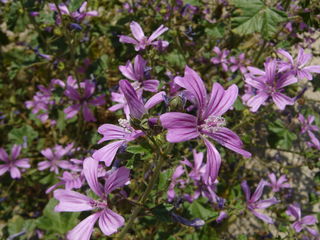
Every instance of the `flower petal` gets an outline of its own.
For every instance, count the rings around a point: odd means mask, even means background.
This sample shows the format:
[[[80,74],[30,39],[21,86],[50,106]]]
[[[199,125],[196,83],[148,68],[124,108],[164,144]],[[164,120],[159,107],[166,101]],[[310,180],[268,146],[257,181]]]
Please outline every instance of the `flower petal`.
[[[259,200],[260,199],[263,192],[264,188],[267,184],[267,182],[265,180],[261,179],[255,191],[251,197],[250,202],[255,202]]]
[[[149,110],[150,109],[161,102],[164,101],[164,98],[166,94],[164,91],[162,91],[154,95],[146,102],[144,106],[145,108],[145,109]]]
[[[121,167],[119,168],[113,172],[111,174],[107,179],[105,185],[105,193],[108,194],[114,190],[123,186],[129,181],[129,178],[130,170],[124,167]]]
[[[17,167],[13,166],[10,168],[10,172],[11,178],[16,179],[21,178],[21,173]]]
[[[292,105],[294,104],[294,100],[291,98],[281,93],[274,93],[272,96],[272,98],[275,103],[280,110],[284,110],[287,104],[288,105]]]
[[[157,80],[146,80],[142,82],[143,89],[146,91],[155,92],[157,92],[159,85],[159,81]]]
[[[270,224],[274,224],[274,223],[273,219],[268,216],[264,214],[253,210],[254,211],[251,211],[255,216],[265,222]]]
[[[64,110],[65,115],[66,113],[66,118],[68,119],[74,117],[79,111],[81,107],[81,105],[79,104],[74,104],[76,105],[72,105],[68,107],[65,109]]]
[[[98,129],[98,133],[102,134],[103,136],[103,138],[98,142],[99,144],[105,141],[117,139],[121,139],[124,140],[127,133],[124,128],[116,125],[110,124],[102,124]]]
[[[256,208],[260,209],[264,209],[269,207],[280,202],[281,201],[279,201],[275,198],[269,198],[271,199],[261,200],[257,202],[256,203]]]
[[[131,37],[123,35],[120,35],[119,37],[119,41],[123,43],[125,43],[136,44],[134,45],[138,44],[137,40],[136,40]]]
[[[156,29],[148,39],[149,42],[152,42],[153,41],[161,35],[168,30],[168,28],[162,25],[157,29]]]
[[[125,220],[124,219],[122,216],[116,213],[109,209],[104,209],[106,210],[103,210],[99,219],[99,226],[101,230],[104,234],[108,236],[116,232],[117,232],[118,228],[119,228],[124,225]]]
[[[3,162],[8,162],[8,157],[9,159],[7,152],[2,148],[0,148],[0,160],[5,161]]]
[[[312,225],[316,223],[317,223],[317,219],[316,217],[312,215],[307,215],[309,216],[306,216],[301,219],[301,223],[307,225]]]
[[[160,118],[161,123],[164,128],[168,129],[168,133],[167,133],[166,137],[169,142],[181,142],[195,138],[199,136],[199,133],[197,129],[197,119],[196,117],[189,114],[177,112],[169,112],[171,113],[166,113],[161,115]]]
[[[12,148],[11,153],[11,158],[12,160],[16,160],[17,158],[20,154],[22,148],[21,145],[19,145],[15,144]]]
[[[253,112],[256,112],[260,107],[263,103],[265,103],[269,96],[269,95],[264,92],[261,92],[259,93],[253,97],[248,100],[247,105],[251,108],[249,109]]]
[[[95,152],[94,151],[93,158],[99,161],[104,161],[106,165],[106,166],[110,166],[118,150],[126,141],[124,140],[119,140],[121,141],[116,141],[108,144]]]
[[[130,28],[133,35],[136,39],[140,41],[143,40],[143,39],[145,36],[143,31],[141,27],[137,22],[133,21],[130,24]]]
[[[67,237],[68,240],[90,240],[93,230],[93,228],[96,222],[100,216],[102,212],[98,212],[91,215],[83,220],[74,228],[70,231],[68,232]]]
[[[97,195],[101,197],[103,194],[103,189],[102,185],[98,182],[98,170],[99,162],[96,160],[90,157],[89,157],[85,159],[83,165],[83,172],[88,184],[93,192],[97,194]]]
[[[84,195],[77,192],[63,189],[59,189],[54,191],[54,197],[61,202],[55,207],[55,211],[60,212],[73,212],[86,211],[94,209],[94,207],[89,203],[94,200]]]
[[[219,153],[212,143],[206,139],[204,137],[204,141],[207,148],[207,154],[206,171],[204,175],[205,181],[207,184],[214,183],[218,176],[219,171],[221,163],[221,158]]]

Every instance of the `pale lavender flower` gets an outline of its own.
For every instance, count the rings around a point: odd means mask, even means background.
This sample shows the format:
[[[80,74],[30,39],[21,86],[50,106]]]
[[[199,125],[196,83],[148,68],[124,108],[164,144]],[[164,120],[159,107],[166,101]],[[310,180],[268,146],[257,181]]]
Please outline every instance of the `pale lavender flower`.
[[[0,160],[5,163],[4,164],[0,164],[0,176],[4,174],[8,171],[10,174],[11,178],[16,179],[22,178],[21,177],[21,172],[18,168],[24,168],[22,169],[30,168],[29,159],[27,158],[18,158],[20,154],[21,150],[21,146],[19,145],[13,145],[12,149],[11,150],[11,156],[8,155],[6,151],[2,148],[0,148]]]
[[[150,37],[146,37],[141,27],[137,22],[133,21],[130,24],[131,31],[134,37],[134,38],[127,36],[124,35],[120,35],[119,38],[120,42],[134,44],[135,48],[136,51],[143,50],[147,47],[147,46],[152,45],[156,47],[159,45],[159,41],[155,41],[155,39],[159,37],[161,35],[168,30],[168,28],[161,25],[155,32],[154,31]],[[161,44],[163,48],[165,48],[170,44],[166,41],[161,41],[160,45]]]
[[[68,190],[77,189],[81,188],[84,182],[84,179],[82,174],[77,172],[63,172],[63,173],[62,177],[59,177],[60,181],[52,186],[46,190],[46,194],[48,194],[59,186],[65,185],[65,189]]]
[[[89,240],[93,230],[94,226],[97,221],[102,232],[106,235],[110,235],[116,232],[120,227],[124,225],[124,218],[110,209],[108,202],[107,203],[108,196],[111,192],[125,185],[129,180],[129,169],[122,167],[116,170],[110,174],[105,182],[104,187],[98,180],[98,161],[88,157],[84,162],[84,175],[88,184],[93,192],[101,199],[96,200],[80,193],[69,190],[58,189],[54,191],[54,196],[60,203],[55,207],[55,211],[60,212],[78,212],[94,210],[99,210],[83,220],[67,234],[67,239],[72,240]]]
[[[162,126],[168,130],[166,137],[167,141],[172,142],[172,143],[185,141],[200,137],[204,142],[207,148],[207,160],[205,176],[206,182],[214,182],[218,174],[221,162],[221,158],[219,153],[215,147],[206,137],[211,138],[227,148],[241,154],[246,157],[251,157],[250,153],[242,149],[243,144],[240,138],[233,132],[227,128],[224,127],[225,123],[225,119],[221,115],[231,108],[238,95],[238,89],[236,85],[232,85],[226,90],[218,83],[214,83],[210,98],[208,98],[205,86],[202,80],[196,72],[187,66],[185,67],[185,77],[175,77],[175,83],[186,89],[198,108],[196,117],[187,113],[173,112],[161,114],[160,119]]]
[[[312,132],[312,131],[316,132],[319,131],[319,127],[315,125],[312,125],[315,119],[315,116],[311,115],[310,115],[306,118],[301,114],[299,114],[298,119],[300,121],[301,127],[301,132],[302,134],[308,132]]]
[[[241,186],[245,194],[247,206],[248,210],[252,212],[256,217],[267,223],[272,224],[275,222],[268,216],[256,210],[268,208],[272,205],[279,203],[279,201],[275,198],[274,197],[269,199],[263,200],[258,200],[261,198],[263,191],[264,188],[268,183],[262,179],[259,183],[254,193],[251,195],[249,187],[246,180],[241,183]]]
[[[303,217],[301,217],[301,210],[299,205],[297,204],[290,204],[286,212],[286,214],[293,217],[295,222],[291,225],[294,230],[298,233],[302,231],[304,229],[308,231],[309,233],[315,237],[320,237],[319,232],[315,229],[308,227],[309,225],[313,225],[317,223],[317,219],[316,217],[312,215],[308,215]]]
[[[224,71],[228,72],[228,66],[229,62],[227,58],[230,52],[229,50],[224,49],[221,51],[219,47],[215,46],[213,50],[217,55],[216,57],[211,58],[211,62],[214,64],[221,64]]]
[[[87,81],[80,83],[80,87],[82,88],[82,93],[76,86],[72,86],[68,85],[67,86],[66,90],[64,94],[76,103],[68,107],[64,110],[67,119],[74,117],[81,109],[85,121],[96,121],[96,119],[91,111],[89,107],[90,105],[95,106],[100,106],[104,104],[105,104],[105,95],[103,94],[99,96],[95,97],[94,96],[95,88],[95,84],[89,80],[85,80]]]
[[[39,162],[38,165],[38,170],[42,171],[48,168],[50,168],[50,172],[55,172],[57,175],[59,172],[59,168],[65,169],[69,169],[73,167],[70,161],[64,160],[62,159],[67,155],[68,155],[73,152],[73,143],[70,144],[68,144],[65,148],[61,145],[57,145],[53,148],[47,148],[41,151],[42,155],[47,158],[47,160]]]
[[[270,180],[270,183],[266,184],[271,187],[272,187],[272,191],[275,192],[279,192],[281,188],[289,188],[292,186],[288,183],[285,183],[287,180],[285,175],[280,176],[278,180],[277,180],[275,175],[274,173],[270,173],[268,176]]]
[[[271,60],[265,63],[265,71],[263,71],[254,67],[247,67],[250,73],[245,75],[245,82],[249,85],[257,89],[257,94],[248,100],[247,104],[252,112],[256,112],[260,107],[263,104],[271,97],[276,105],[280,110],[284,110],[285,106],[294,104],[294,99],[290,98],[282,93],[284,87],[293,84],[297,82],[297,80],[290,72],[286,73],[282,73],[277,71],[277,64],[276,60]]]
[[[119,69],[124,76],[133,81],[134,81],[133,85],[137,87],[134,88],[140,88],[140,87],[147,91],[153,92],[157,92],[158,87],[159,85],[159,81],[154,79],[149,79],[147,72],[146,61],[139,55],[137,55],[134,60],[134,66],[129,60],[125,66],[119,66]]]
[[[288,60],[288,62],[281,62],[279,71],[281,72],[288,71],[292,72],[299,80],[301,80],[305,78],[309,80],[313,80],[312,73],[320,73],[320,65],[305,66],[310,62],[312,58],[312,54],[310,54],[304,53],[304,51],[300,46],[297,57],[294,61],[292,56],[286,51],[282,49],[279,49],[278,52],[280,54]]]

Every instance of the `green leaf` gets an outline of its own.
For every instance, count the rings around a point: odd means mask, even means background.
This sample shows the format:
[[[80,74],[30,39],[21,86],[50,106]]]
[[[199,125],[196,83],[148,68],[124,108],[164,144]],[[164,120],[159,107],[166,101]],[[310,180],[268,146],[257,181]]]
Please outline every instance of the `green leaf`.
[[[85,0],[71,0],[68,6],[69,11],[72,12],[77,11],[80,7],[81,5],[84,1]]]
[[[29,239],[31,236],[36,226],[35,224],[35,220],[31,219],[25,219],[20,216],[16,216],[18,215],[14,216],[13,217],[13,218],[8,221],[8,231],[10,237],[16,236],[17,240],[19,235],[20,236],[19,239]]]
[[[24,142],[24,138],[26,138],[27,143],[30,144],[34,139],[38,137],[38,132],[35,131],[32,127],[28,125],[25,125],[19,128],[15,128],[10,131],[8,135],[9,140],[15,143],[16,144],[23,144]]]
[[[144,154],[149,153],[149,149],[146,148],[141,145],[131,145],[127,147],[126,150],[128,152],[134,154]]]
[[[53,198],[48,202],[43,212],[43,216],[37,219],[37,227],[44,230],[55,233],[56,232],[61,234],[65,234],[65,233],[73,228],[77,223],[77,217],[81,214],[77,212],[73,213],[63,213],[55,212],[53,208],[57,205],[58,201]]]
[[[287,18],[285,12],[269,7],[261,0],[234,0],[232,1],[236,8],[235,14],[232,18],[232,31],[240,35],[244,35],[251,34],[255,32],[261,33],[263,37],[267,38],[271,36],[276,33],[280,25],[279,23],[284,22]]]
[[[160,173],[159,178],[158,191],[162,191],[166,190],[166,189],[170,182],[171,176],[173,172],[172,168],[167,170]]]
[[[195,217],[199,218],[203,220],[205,220],[212,217],[217,216],[217,213],[212,210],[214,209],[208,209],[203,206],[199,201],[195,201],[189,206],[188,210],[193,217]]]

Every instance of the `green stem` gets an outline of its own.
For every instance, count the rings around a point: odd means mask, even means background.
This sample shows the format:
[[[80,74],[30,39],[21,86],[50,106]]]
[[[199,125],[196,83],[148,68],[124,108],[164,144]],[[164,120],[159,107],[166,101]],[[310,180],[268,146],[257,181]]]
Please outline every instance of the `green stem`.
[[[150,194],[157,180],[161,170],[161,168],[164,162],[164,160],[161,155],[159,150],[157,159],[155,160],[155,164],[156,166],[153,174],[147,187],[145,191],[142,195],[138,202],[138,204],[134,209],[127,223],[120,233],[118,237],[118,239],[125,239],[125,237],[126,233],[130,230],[135,220],[142,209]]]

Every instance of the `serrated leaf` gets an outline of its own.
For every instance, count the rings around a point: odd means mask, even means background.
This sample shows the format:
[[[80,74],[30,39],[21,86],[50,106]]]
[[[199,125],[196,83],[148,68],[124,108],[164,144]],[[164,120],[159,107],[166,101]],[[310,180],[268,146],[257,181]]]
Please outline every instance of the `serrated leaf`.
[[[279,27],[279,23],[284,22],[287,18],[285,12],[269,7],[261,0],[233,0],[232,2],[236,7],[235,15],[232,18],[233,33],[234,32],[241,35],[246,35],[251,34],[256,32],[261,33],[263,37],[269,37],[276,33]]]
[[[19,128],[15,128],[10,131],[8,135],[9,140],[15,143],[16,144],[23,144],[25,139],[29,145],[34,139],[38,137],[38,132],[35,131],[32,127],[28,125],[25,125]]]
[[[199,201],[195,201],[189,206],[188,210],[193,217],[203,219],[201,220],[205,220],[212,217],[217,216],[217,213],[212,210],[214,209],[208,209],[203,206]]]

